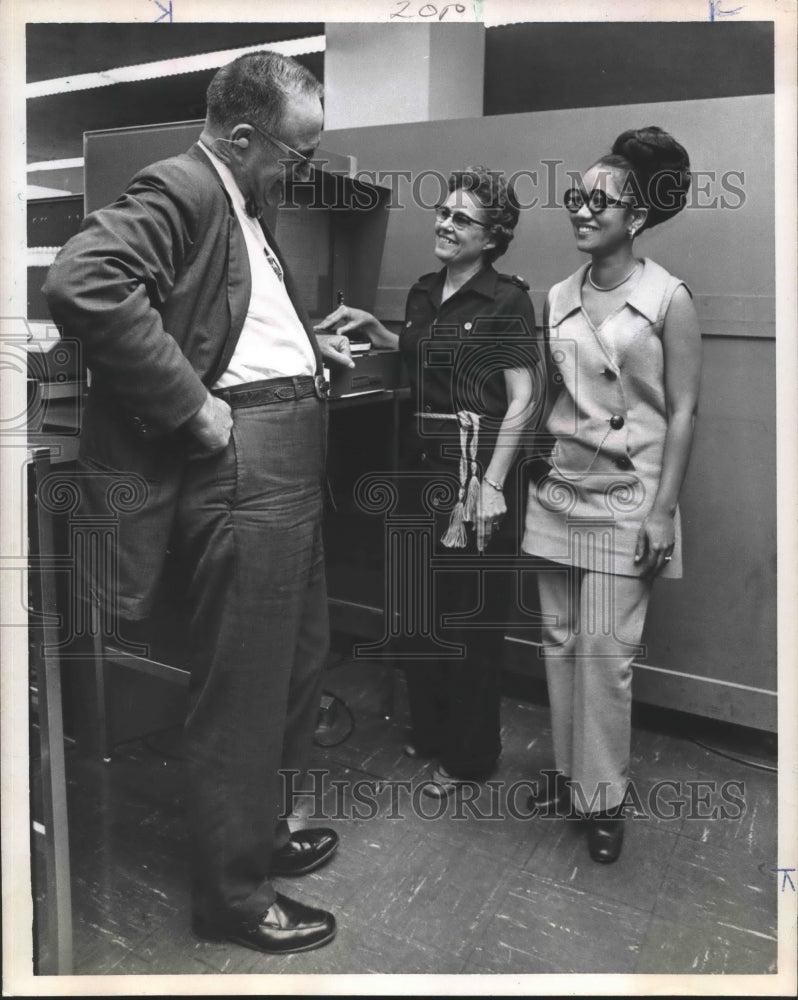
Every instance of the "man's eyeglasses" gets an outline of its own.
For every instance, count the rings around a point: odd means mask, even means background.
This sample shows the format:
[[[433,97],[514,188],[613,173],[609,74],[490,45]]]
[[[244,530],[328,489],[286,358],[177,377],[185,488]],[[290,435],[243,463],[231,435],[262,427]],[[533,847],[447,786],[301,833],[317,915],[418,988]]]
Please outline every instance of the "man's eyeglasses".
[[[271,142],[286,155],[291,158],[292,163],[295,170],[309,169],[312,165],[312,160],[316,153],[315,148],[308,153],[303,153],[294,149],[275,136],[250,123],[254,129]]]
[[[489,229],[491,225],[483,223],[460,211],[452,211],[448,206],[440,205],[435,208],[436,215],[439,220],[444,222],[451,219],[452,225],[457,229],[462,230],[467,229],[474,225],[484,228]]]
[[[635,207],[628,202],[612,198],[599,188],[593,189],[588,196],[581,188],[573,187],[565,192],[563,203],[567,211],[573,214],[578,213],[585,204],[592,215],[598,215],[604,212],[609,206],[620,206],[630,208]]]

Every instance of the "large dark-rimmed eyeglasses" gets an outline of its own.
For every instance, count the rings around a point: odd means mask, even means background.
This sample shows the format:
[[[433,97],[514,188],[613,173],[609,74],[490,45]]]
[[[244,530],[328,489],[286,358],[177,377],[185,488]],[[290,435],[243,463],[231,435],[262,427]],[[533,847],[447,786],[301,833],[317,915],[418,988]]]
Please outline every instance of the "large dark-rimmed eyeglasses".
[[[580,187],[572,187],[564,193],[563,204],[567,211],[573,214],[578,213],[583,206],[587,205],[588,209],[592,215],[598,215],[604,212],[608,207],[617,206],[631,208],[635,207],[628,202],[612,198],[603,190],[599,188],[593,189],[588,196]]]
[[[467,229],[474,225],[478,226],[482,228],[489,229],[490,225],[481,222],[461,211],[452,211],[447,205],[440,205],[435,208],[436,215],[439,220],[444,222],[450,220],[455,228],[462,230]]]
[[[309,153],[303,153],[293,148],[275,136],[265,131],[254,124],[250,123],[253,128],[290,158],[294,169],[300,170],[312,167],[312,160],[316,153],[316,149],[311,150]]]

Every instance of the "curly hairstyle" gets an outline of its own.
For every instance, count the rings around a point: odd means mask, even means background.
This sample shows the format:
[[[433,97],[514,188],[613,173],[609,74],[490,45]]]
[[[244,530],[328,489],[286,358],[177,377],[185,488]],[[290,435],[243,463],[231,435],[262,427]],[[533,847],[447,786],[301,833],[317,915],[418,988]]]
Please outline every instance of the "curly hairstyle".
[[[514,231],[519,219],[519,207],[512,185],[507,184],[501,172],[488,170],[486,167],[479,165],[452,172],[448,180],[448,189],[450,193],[461,190],[472,194],[486,212],[490,225],[489,232],[495,243],[495,247],[485,250],[484,255],[486,260],[491,263],[505,253],[514,236]]]
[[[310,71],[295,59],[272,52],[257,52],[243,55],[220,68],[212,79],[206,93],[207,103],[207,119],[210,126],[217,130],[229,129],[241,122],[256,124],[268,131],[279,128],[287,98],[295,93],[322,99],[323,93],[322,85]]]
[[[673,217],[684,208],[691,182],[689,157],[684,147],[667,132],[655,125],[625,131],[617,137],[609,154],[602,157],[597,163],[604,166],[621,170],[627,173],[624,194],[631,194],[639,207],[648,208],[648,214],[641,229],[649,229]]]

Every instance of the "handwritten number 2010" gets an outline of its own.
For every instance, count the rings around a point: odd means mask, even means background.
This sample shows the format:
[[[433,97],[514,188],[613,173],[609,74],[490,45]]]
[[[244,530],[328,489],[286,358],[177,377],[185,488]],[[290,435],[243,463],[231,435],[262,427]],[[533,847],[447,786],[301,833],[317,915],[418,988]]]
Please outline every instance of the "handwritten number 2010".
[[[451,7],[459,14],[463,14],[467,8],[462,4],[456,3],[449,3],[442,7],[439,12],[438,7],[428,2],[416,10],[409,13],[405,13],[411,6],[410,0],[401,0],[396,5],[401,9],[390,14],[390,19],[402,18],[403,19],[411,19],[415,16],[426,18],[432,18],[437,15],[438,22],[442,20]]]

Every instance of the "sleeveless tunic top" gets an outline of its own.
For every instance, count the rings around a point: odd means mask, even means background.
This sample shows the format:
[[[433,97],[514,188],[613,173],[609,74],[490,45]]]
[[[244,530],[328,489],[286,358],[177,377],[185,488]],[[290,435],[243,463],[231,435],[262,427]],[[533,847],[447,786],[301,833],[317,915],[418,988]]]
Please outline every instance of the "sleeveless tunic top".
[[[683,282],[646,257],[639,277],[622,306],[595,329],[583,308],[581,290],[588,264],[551,289],[549,296],[549,354],[555,387],[560,387],[547,420],[547,429],[555,439],[548,476],[530,484],[522,551],[555,562],[618,575],[641,576],[642,568],[633,561],[639,528],[653,504],[660,481],[667,424],[662,336],[665,316],[674,292]],[[682,576],[680,514],[676,509],[674,554],[659,575],[667,579]]]

